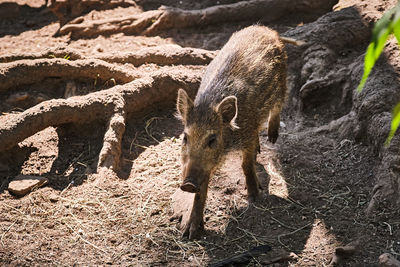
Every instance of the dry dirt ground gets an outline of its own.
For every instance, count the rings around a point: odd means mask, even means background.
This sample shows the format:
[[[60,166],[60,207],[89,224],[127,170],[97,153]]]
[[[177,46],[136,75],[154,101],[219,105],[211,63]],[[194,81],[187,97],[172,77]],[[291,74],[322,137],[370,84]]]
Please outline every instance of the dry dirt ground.
[[[142,266],[204,266],[257,246],[268,244],[273,250],[251,260],[249,266],[267,266],[274,257],[291,252],[299,257],[270,266],[328,266],[336,248],[356,241],[359,245],[354,254],[342,262],[342,266],[377,266],[379,256],[386,252],[400,256],[400,216],[397,210],[381,209],[371,218],[364,215],[375,183],[374,176],[380,161],[377,152],[367,144],[341,137],[334,132],[318,132],[313,129],[343,115],[349,109],[333,103],[317,104],[300,111],[288,103],[283,112],[280,136],[276,145],[268,144],[265,132],[261,134],[261,151],[257,159],[257,171],[264,189],[264,198],[252,206],[248,206],[239,154],[231,154],[212,179],[205,211],[206,231],[202,239],[191,241],[182,238],[178,223],[170,219],[173,214],[171,197],[180,185],[180,142],[182,127],[174,117],[174,103],[150,107],[141,113],[129,115],[123,141],[119,179],[104,172],[101,176],[95,173],[106,125],[103,120],[87,123],[47,128],[20,143],[18,152],[5,155],[14,164],[0,165],[0,265],[27,266],[137,265]],[[119,34],[89,38],[72,38],[68,35],[58,36],[59,24],[56,17],[43,6],[44,1],[21,1],[16,1],[20,5],[27,4],[18,15],[4,14],[0,18],[0,56],[27,53],[40,53],[49,49],[62,48],[75,49],[88,58],[104,53],[118,53],[135,51],[141,48],[169,44],[213,50],[220,49],[233,32],[253,22],[224,23],[220,25],[167,31],[159,36],[150,37]],[[68,80],[50,77],[42,82],[21,86],[13,91],[0,94],[0,110],[3,115],[20,112],[34,105],[38,95],[46,99],[63,97]],[[18,174],[40,175],[49,179],[49,184],[21,198],[14,197],[7,190],[7,184]],[[282,19],[268,25],[282,33],[299,25],[318,19],[316,14]],[[77,95],[81,95],[110,87],[105,81],[99,82],[94,78],[75,81]],[[116,8],[104,11],[95,11],[85,15],[91,18],[110,18],[130,12],[142,12],[139,7]],[[191,8],[199,8],[214,4],[211,0],[193,4],[171,1],[166,4]],[[135,68],[139,73],[178,67],[145,64]],[[29,94],[28,100],[16,103],[9,98],[17,92]],[[204,70],[205,66],[186,66],[177,66],[184,72]],[[349,50],[343,56],[344,62],[347,55],[358,52]],[[154,8],[152,2],[146,8]]]

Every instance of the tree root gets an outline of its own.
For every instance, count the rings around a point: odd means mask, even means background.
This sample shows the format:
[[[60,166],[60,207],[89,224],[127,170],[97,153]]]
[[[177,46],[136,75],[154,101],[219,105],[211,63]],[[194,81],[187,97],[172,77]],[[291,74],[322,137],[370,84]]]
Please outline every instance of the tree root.
[[[63,25],[69,20],[79,16],[84,13],[94,9],[99,10],[109,9],[119,7],[123,7],[136,6],[135,1],[125,0],[71,0],[67,1],[63,0],[48,0],[47,6],[57,17],[60,21],[60,24]]]
[[[154,73],[150,76],[141,74],[111,63],[128,63],[135,66],[147,63],[155,63],[159,65],[186,64],[206,64],[215,56],[215,52],[200,49],[184,48],[174,45],[165,45],[163,46],[143,49],[133,53],[118,55],[102,55],[95,59],[86,59],[79,52],[68,49],[59,49],[36,54],[5,56],[0,59],[3,63],[0,67],[0,92],[4,92],[10,89],[39,82],[49,77],[61,77],[69,79],[89,78],[107,80],[113,79],[115,83],[126,84],[121,86],[115,86],[109,89],[82,96],[45,101],[19,114],[9,114],[0,118],[0,151],[7,150],[26,138],[47,127],[61,125],[67,123],[83,123],[95,120],[108,120],[103,146],[99,155],[98,170],[106,168],[113,170],[118,169],[121,150],[121,142],[124,133],[127,113],[137,111],[155,103],[172,101],[178,88],[185,88],[193,93],[200,80],[200,70],[196,73],[192,68],[191,75],[186,75],[176,68],[169,68],[168,73],[161,71]],[[46,58],[48,57],[66,57],[64,58]],[[136,80],[139,76],[144,77]]]
[[[127,34],[140,34],[155,21],[159,17],[163,14],[163,10],[154,10],[152,11],[148,11],[141,14],[120,18],[99,20],[89,21],[85,21],[83,17],[77,18],[72,22],[67,24],[60,28],[59,33],[63,35],[64,34],[72,33],[73,37],[92,37],[100,35],[109,35],[120,32]]]
[[[114,106],[113,114],[110,119],[108,123],[108,128],[105,134],[103,146],[100,152],[99,157],[97,169],[104,167],[112,170],[114,168],[119,166],[119,161],[121,153],[121,144],[123,135],[125,131],[125,123],[126,119],[125,104],[124,98],[120,96],[113,102]]]
[[[119,158],[121,151],[121,141],[125,128],[125,118],[128,113],[138,111],[159,102],[173,102],[177,91],[180,87],[186,90],[193,96],[199,84],[201,75],[200,71],[189,75],[183,74],[183,71],[171,71],[167,73],[160,71],[151,76],[141,78],[123,85],[119,85],[106,90],[92,93],[84,96],[72,97],[65,99],[55,99],[43,102],[21,113],[4,115],[0,119],[0,152],[11,148],[24,139],[50,126],[56,126],[68,123],[84,123],[109,117],[108,127],[104,139],[104,144],[99,157],[98,169],[105,167],[110,169],[117,170],[119,163]]]
[[[364,55],[355,53],[353,57],[347,57],[348,62],[340,62],[341,54],[353,50],[355,45],[362,44],[366,47],[370,37],[371,30],[368,23],[381,16],[382,11],[377,10],[373,5],[363,5],[359,5],[331,12],[321,17],[316,21],[286,32],[285,36],[306,41],[305,45],[300,47],[288,46],[289,72],[292,76],[288,80],[293,83],[289,100],[299,107],[299,114],[302,107],[308,107],[312,109],[318,98],[318,104],[324,103],[321,96],[329,90],[339,92],[333,97],[340,98],[334,105],[340,105],[342,110],[348,113],[326,125],[313,130],[314,132],[335,131],[342,138],[355,139],[369,144],[376,151],[377,157],[381,157],[381,165],[375,172],[377,183],[374,188],[373,195],[366,211],[368,215],[372,215],[381,204],[388,203],[391,207],[400,205],[399,186],[400,177],[399,164],[399,142],[398,137],[394,138],[389,148],[384,148],[383,144],[390,129],[390,111],[398,100],[398,81],[392,66],[398,66],[399,53],[396,44],[390,41],[386,47],[386,51],[390,50],[389,64],[378,64],[369,78],[363,92],[359,94],[354,91],[362,77]]]
[[[376,179],[377,181],[372,191],[372,197],[370,201],[366,210],[366,215],[372,217],[379,208],[391,208],[400,206],[400,185],[399,181],[400,177],[400,139],[398,135],[393,138],[389,147],[384,150],[382,158],[381,163],[376,173]]]
[[[18,54],[10,55],[6,55],[0,56],[0,63],[7,63],[20,60],[45,59],[53,59],[55,58],[73,60],[84,59],[85,57],[78,51],[74,49],[66,48],[58,48],[58,49],[43,51],[45,52],[35,53]]]
[[[138,77],[137,75],[127,71],[123,68],[97,59],[88,59],[72,61],[61,59],[38,59],[34,60],[23,60],[2,64],[0,75],[0,92],[6,91],[7,89],[29,84],[37,83],[48,77],[67,77],[68,79],[81,78],[89,78],[107,80],[114,79],[116,83],[127,83]]]
[[[7,62],[0,67],[0,92],[3,92],[10,88],[38,82],[48,77],[67,77],[68,79],[87,78],[107,80],[114,79],[114,83],[127,83],[140,76],[112,63],[128,63],[137,66],[148,63],[152,63],[160,65],[204,65],[210,62],[217,53],[201,49],[187,48],[182,48],[176,45],[162,45],[164,46],[153,47],[142,49],[138,51],[130,53],[113,55],[102,55],[94,59],[85,59],[79,52],[70,49],[66,50],[58,50],[35,54],[18,55],[1,57],[0,62]],[[58,58],[47,58],[50,57],[68,57],[69,60]]]
[[[98,58],[107,62],[114,63],[129,63],[135,66],[137,66],[148,63],[153,63],[159,65],[207,65],[216,55],[216,51],[210,51],[201,49],[193,48],[182,48],[176,45],[161,45],[163,46],[151,47],[143,49],[138,51],[125,54],[111,55],[105,55]]]
[[[73,23],[69,23],[60,28],[60,34],[65,34],[72,33],[73,36],[88,37],[92,37],[100,35],[108,35],[120,32],[127,34],[132,34],[155,35],[165,30],[177,28],[199,27],[214,24],[245,20],[269,22],[278,19],[291,13],[300,13],[315,12],[319,10],[322,12],[330,10],[336,1],[331,0],[327,1],[305,0],[290,1],[286,0],[250,0],[232,4],[220,5],[214,6],[199,10],[184,10],[177,8],[162,6],[157,10],[153,10],[117,19],[86,21],[82,16]]]
[[[99,59],[109,63],[128,63],[134,66],[139,66],[145,64],[151,63],[159,65],[206,65],[215,57],[216,53],[215,51],[211,51],[195,48],[183,48],[177,45],[169,44],[153,47],[148,47],[135,51],[127,53],[119,53],[115,55],[111,54],[102,54],[94,57],[94,59]],[[51,50],[40,53],[10,55],[0,56],[0,63],[7,63],[19,60],[36,59],[41,59],[62,58],[70,60],[74,60],[85,59],[85,56],[73,49],[67,49],[63,48],[61,49]]]
[[[325,14],[315,21],[285,32],[283,36],[305,41],[305,44],[301,46],[287,46],[286,49],[288,53],[288,87],[291,88],[288,100],[290,105],[298,109],[298,115],[303,116],[305,111],[313,107],[316,103],[334,106],[351,107],[351,97],[354,88],[347,81],[351,79],[351,68],[350,64],[338,64],[338,60],[343,52],[358,44],[366,43],[370,37],[370,27],[363,22],[362,14],[359,14],[358,9],[353,7]],[[328,98],[324,96],[331,94],[335,96]],[[339,96],[341,99],[333,99]]]

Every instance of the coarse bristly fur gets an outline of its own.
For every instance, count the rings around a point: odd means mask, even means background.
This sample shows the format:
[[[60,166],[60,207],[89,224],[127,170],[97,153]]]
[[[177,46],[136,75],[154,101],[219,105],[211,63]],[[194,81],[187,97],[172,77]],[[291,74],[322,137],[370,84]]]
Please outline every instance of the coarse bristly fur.
[[[283,44],[279,37],[278,33],[264,26],[251,26],[233,34],[228,42],[208,66],[195,99],[191,100],[183,89],[178,91],[177,111],[184,125],[184,138],[182,148],[183,182],[181,189],[185,191],[196,193],[195,200],[190,219],[183,233],[193,239],[203,224],[203,212],[209,178],[227,153],[232,150],[240,150],[243,154],[243,160],[242,167],[245,174],[249,200],[254,201],[258,195],[260,186],[254,168],[256,154],[259,149],[259,139],[258,135],[264,122],[268,121],[268,139],[274,143],[278,136],[280,119],[279,115],[286,96],[286,85],[287,59]]]

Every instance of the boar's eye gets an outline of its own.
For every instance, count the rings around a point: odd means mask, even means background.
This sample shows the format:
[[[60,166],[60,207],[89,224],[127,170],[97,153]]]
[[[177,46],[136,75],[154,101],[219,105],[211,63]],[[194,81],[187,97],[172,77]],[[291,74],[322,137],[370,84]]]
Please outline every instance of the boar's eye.
[[[183,142],[183,144],[187,144],[187,135],[188,134],[184,133]]]
[[[208,147],[213,148],[215,147],[217,139],[216,141],[216,136],[217,135],[213,134],[208,137],[208,141],[207,143]]]

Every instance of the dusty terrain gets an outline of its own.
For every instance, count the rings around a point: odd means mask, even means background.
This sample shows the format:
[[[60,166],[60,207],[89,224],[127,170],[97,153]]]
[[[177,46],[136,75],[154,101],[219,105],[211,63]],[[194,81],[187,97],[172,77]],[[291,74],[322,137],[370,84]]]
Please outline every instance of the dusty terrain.
[[[370,216],[366,216],[366,210],[374,194],[373,189],[382,170],[382,159],[392,150],[381,148],[388,125],[390,104],[399,98],[394,96],[381,105],[382,114],[370,109],[373,119],[368,119],[369,110],[357,114],[358,108],[367,107],[368,101],[356,102],[372,90],[367,88],[360,96],[353,92],[361,73],[362,57],[369,40],[368,35],[340,47],[333,56],[322,49],[300,51],[288,44],[290,97],[281,117],[281,130],[277,145],[268,144],[265,132],[261,133],[261,151],[257,159],[257,171],[264,189],[264,197],[253,206],[247,204],[240,155],[233,153],[212,179],[205,211],[206,231],[203,239],[191,241],[181,238],[179,222],[170,219],[173,214],[171,197],[180,185],[180,147],[182,126],[174,116],[174,101],[153,105],[127,115],[118,176],[106,171],[100,173],[96,171],[107,125],[106,118],[46,128],[18,144],[18,148],[8,150],[0,155],[0,264],[16,266],[127,265],[152,266],[204,266],[259,245],[269,244],[273,250],[251,260],[249,266],[328,266],[336,248],[354,242],[358,243],[355,253],[342,262],[342,266],[378,266],[378,257],[387,251],[400,259],[400,212],[393,204],[379,205]],[[234,31],[254,23],[254,21],[240,21],[194,28],[167,30],[156,36],[131,35],[122,33],[87,38],[58,34],[59,20],[39,0],[21,1],[15,13],[0,13],[0,57],[41,53],[65,49],[76,51],[86,58],[94,58],[168,44],[214,51],[220,49]],[[0,91],[0,119],[12,114],[18,114],[44,100],[65,97],[66,88],[73,82],[74,95],[83,95],[111,88],[115,82],[94,77],[73,78],[52,76],[38,82],[19,85],[7,91]],[[270,22],[269,26],[290,37],[311,37],[312,31],[301,33],[302,25],[313,24],[323,13],[295,14]],[[141,76],[158,71],[165,73],[176,71],[195,76],[206,68],[206,64],[184,65],[145,63],[138,66],[118,62],[112,64]],[[8,183],[18,174],[40,175],[49,179],[48,184],[21,198],[11,195],[7,190]],[[107,19],[158,8],[158,1],[140,1],[137,6],[116,8],[82,14],[87,19]],[[397,48],[392,42],[387,47],[385,57],[379,63],[383,72],[391,77],[397,77],[399,65]],[[393,2],[370,1],[376,12],[363,17],[366,26],[389,7],[393,6]],[[213,5],[214,1],[200,1],[195,4],[170,0],[163,4],[187,9],[198,9]],[[324,76],[334,81],[323,86],[323,90],[307,89],[300,92],[300,85]],[[375,81],[387,88],[399,88],[397,78]],[[271,264],[271,259],[292,252],[298,257]],[[342,1],[335,12],[352,4],[359,1]],[[22,101],[13,101],[16,94],[29,96]],[[73,61],[68,53],[57,57]],[[351,32],[354,38],[364,33]],[[359,130],[353,123],[361,121]],[[331,28],[340,27],[341,20]],[[236,1],[221,1],[222,5]]]

